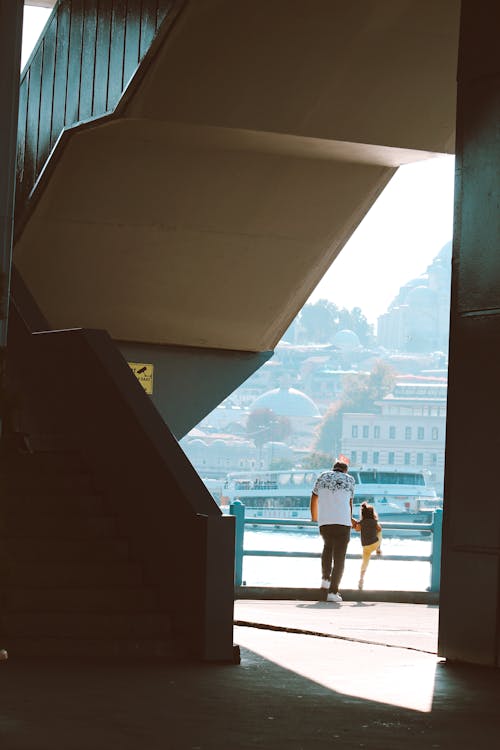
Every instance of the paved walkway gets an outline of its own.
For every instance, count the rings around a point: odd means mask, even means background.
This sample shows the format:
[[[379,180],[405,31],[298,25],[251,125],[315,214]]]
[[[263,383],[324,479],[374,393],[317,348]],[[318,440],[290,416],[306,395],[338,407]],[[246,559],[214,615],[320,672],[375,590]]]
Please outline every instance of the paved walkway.
[[[433,654],[437,654],[438,607],[415,604],[399,604],[384,602],[344,602],[340,604],[321,602],[240,600],[235,603],[235,623],[243,625],[259,625],[296,632],[300,631],[312,635],[321,635],[360,642],[390,646],[396,646],[428,652]]]
[[[308,750],[370,748],[374,750],[420,750],[429,748],[489,750],[497,746],[500,733],[500,671],[479,668],[451,667],[435,656],[437,609],[423,605],[344,603],[340,605],[291,601],[277,602],[239,601],[235,608],[237,620],[253,626],[235,626],[235,642],[241,646],[241,665],[185,665],[145,661],[19,660],[12,654],[7,662],[0,663],[0,747],[4,750],[212,750],[263,748],[270,750]]]

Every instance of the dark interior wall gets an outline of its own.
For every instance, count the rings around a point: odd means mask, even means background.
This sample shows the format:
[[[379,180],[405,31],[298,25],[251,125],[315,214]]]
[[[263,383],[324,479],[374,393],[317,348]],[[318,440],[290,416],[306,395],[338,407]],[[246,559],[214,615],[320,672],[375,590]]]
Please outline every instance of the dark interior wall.
[[[445,489],[439,653],[451,659],[500,667],[500,510],[497,469],[500,452],[500,356],[500,189],[498,177],[500,173],[500,57],[497,35],[500,22],[500,7],[495,0],[463,0],[458,73],[455,221],[453,249],[453,261]]]
[[[9,380],[19,395],[25,424],[29,433],[47,433],[65,438],[69,447],[79,450],[118,522],[122,533],[129,541],[133,558],[143,564],[145,582],[154,586],[162,610],[171,613],[176,634],[195,655],[206,660],[232,661],[233,586],[234,582],[234,518],[224,517],[172,434],[106,332],[77,329],[65,331],[43,331],[47,324],[15,272],[8,354]]]
[[[14,219],[15,167],[16,163],[15,152],[17,129],[17,115],[19,95],[19,71],[21,52],[23,8],[22,3],[14,3],[10,0],[0,0],[0,163],[1,167],[0,180],[0,344],[2,350],[6,345],[7,329],[8,300]],[[0,351],[0,368],[3,368],[3,351]]]
[[[178,441],[249,377],[272,356],[272,352],[246,352],[170,346],[147,345],[124,342],[116,342],[126,361],[154,364],[154,379],[152,400],[161,415]]]

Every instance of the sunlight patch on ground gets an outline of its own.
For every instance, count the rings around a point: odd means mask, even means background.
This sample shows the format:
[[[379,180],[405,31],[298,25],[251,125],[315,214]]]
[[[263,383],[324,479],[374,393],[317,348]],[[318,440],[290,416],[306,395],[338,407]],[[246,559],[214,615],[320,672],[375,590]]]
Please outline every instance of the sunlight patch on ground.
[[[310,634],[319,633],[378,644],[411,648],[436,654],[437,650],[439,609],[437,605],[424,605],[404,604],[393,602],[359,602],[344,601],[341,605],[331,604],[324,602],[288,600],[275,601],[271,600],[237,600],[234,607],[235,619],[248,622],[265,624],[283,628],[292,627]]]
[[[289,670],[340,694],[375,702],[387,704],[422,712],[430,712],[432,705],[437,657],[400,648],[392,648],[384,646],[374,646],[331,639],[242,627],[235,627],[235,642],[285,669]]]

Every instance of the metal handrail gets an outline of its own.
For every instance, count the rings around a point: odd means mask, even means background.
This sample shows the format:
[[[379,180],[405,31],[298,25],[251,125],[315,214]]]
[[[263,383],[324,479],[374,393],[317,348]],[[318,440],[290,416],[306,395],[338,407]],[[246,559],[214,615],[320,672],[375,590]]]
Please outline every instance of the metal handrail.
[[[270,557],[321,558],[321,552],[284,551],[280,550],[244,550],[244,530],[246,525],[250,525],[298,527],[317,527],[317,522],[301,519],[279,519],[245,518],[245,505],[237,500],[229,505],[229,514],[235,517],[236,536],[235,541],[235,587],[241,587],[242,581],[244,556],[253,557]],[[431,523],[384,522],[383,527],[388,530],[410,530],[427,531],[432,534],[432,545],[430,555],[383,555],[380,559],[388,561],[396,561],[429,562],[431,566],[430,585],[428,590],[432,592],[439,592],[441,555],[442,519],[442,509],[437,509],[432,512],[432,519]],[[358,553],[348,553],[345,559],[361,559],[362,555]]]

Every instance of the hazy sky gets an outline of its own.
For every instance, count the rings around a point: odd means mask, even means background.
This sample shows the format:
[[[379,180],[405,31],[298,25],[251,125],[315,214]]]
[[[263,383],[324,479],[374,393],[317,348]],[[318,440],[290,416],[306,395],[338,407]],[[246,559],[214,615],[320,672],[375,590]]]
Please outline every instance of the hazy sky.
[[[454,157],[437,157],[400,168],[360,225],[311,296],[311,303],[321,298],[329,299],[342,308],[360,307],[370,322],[375,323],[378,316],[383,313],[405,283],[423,273],[444,245],[452,239],[453,213]]]
[[[50,14],[50,9],[28,6],[24,6],[23,29],[23,42],[21,64],[23,68],[39,36]]]
[[[331,300],[341,307],[360,307],[371,323],[376,323],[377,317],[384,312],[405,283],[423,273],[445,243],[452,239],[454,163],[454,157],[438,157],[400,168],[385,190],[362,222],[328,272],[310,297],[311,303],[323,297]],[[48,17],[48,9],[25,7],[22,61],[24,65]]]

